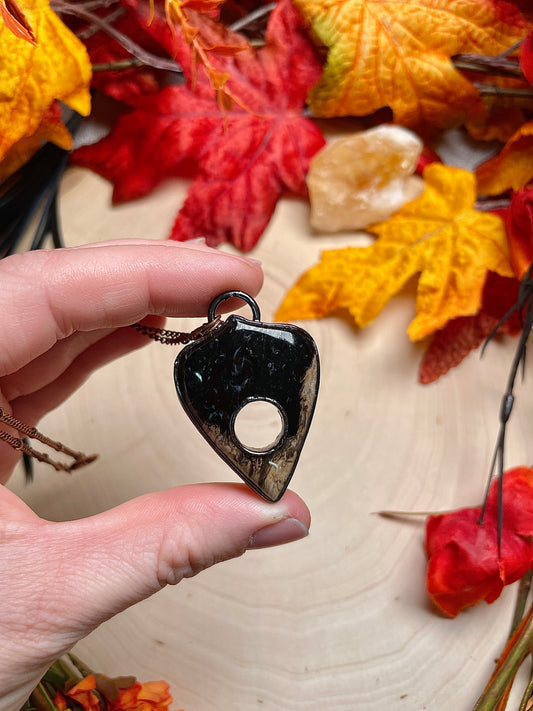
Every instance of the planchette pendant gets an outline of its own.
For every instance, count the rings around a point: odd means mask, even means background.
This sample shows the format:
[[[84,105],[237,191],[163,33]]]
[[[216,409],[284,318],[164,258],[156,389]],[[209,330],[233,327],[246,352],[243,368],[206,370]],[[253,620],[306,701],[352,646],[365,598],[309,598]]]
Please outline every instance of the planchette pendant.
[[[214,321],[217,308],[221,302],[232,297],[240,297],[252,307],[253,321],[233,314],[200,340],[184,348],[175,359],[174,376],[178,396],[187,414],[200,432],[213,448],[246,483],[267,500],[274,502],[280,499],[291,480],[311,423],[319,388],[319,359],[315,342],[305,330],[290,324],[273,324],[261,322],[259,309],[252,297],[242,292],[224,292],[211,303],[208,316],[210,322]],[[256,401],[269,402],[277,408],[282,422],[281,431],[274,442],[262,448],[254,448],[241,442],[235,430],[236,418],[246,405]]]

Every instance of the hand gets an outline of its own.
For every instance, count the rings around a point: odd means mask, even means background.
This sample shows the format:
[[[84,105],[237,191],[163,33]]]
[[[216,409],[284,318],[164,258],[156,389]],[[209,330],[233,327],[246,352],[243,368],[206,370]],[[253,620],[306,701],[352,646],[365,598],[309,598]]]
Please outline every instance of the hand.
[[[72,522],[53,523],[41,519],[4,486],[0,486],[0,579],[0,708],[4,711],[18,711],[49,665],[102,622],[168,584],[174,584],[220,561],[241,555],[247,549],[264,547],[302,538],[307,532],[310,520],[306,505],[290,491],[276,504],[266,503],[239,484],[207,484],[182,487],[141,497],[99,515]],[[0,407],[31,426],[70,395],[97,367],[147,342],[146,337],[125,326],[149,316],[144,322],[161,327],[163,316],[203,316],[215,295],[232,288],[256,294],[262,282],[260,266],[247,259],[218,252],[197,243],[122,241],[11,256],[0,261],[0,343]],[[6,481],[19,455],[6,444],[0,442],[0,481]]]

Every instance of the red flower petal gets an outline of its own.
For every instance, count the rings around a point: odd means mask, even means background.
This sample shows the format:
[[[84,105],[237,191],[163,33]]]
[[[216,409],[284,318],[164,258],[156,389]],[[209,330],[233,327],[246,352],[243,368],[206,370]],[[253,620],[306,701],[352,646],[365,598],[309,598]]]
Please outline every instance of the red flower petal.
[[[510,206],[504,215],[506,225],[509,248],[510,263],[517,277],[522,279],[533,260],[533,184],[528,187],[520,190],[513,196]]]
[[[450,513],[428,517],[426,528],[426,551],[428,556],[427,581],[427,591],[433,601],[445,614],[454,617],[462,610],[483,600],[490,603],[498,598],[504,586],[518,580],[533,566],[533,542],[531,538],[533,530],[533,470],[524,466],[505,472],[503,483],[503,525],[500,555],[498,549],[497,521],[498,481],[492,482],[483,523],[479,525],[480,507],[463,509]]]
[[[521,48],[520,57],[520,68],[529,83],[533,85],[533,32],[528,35]]]

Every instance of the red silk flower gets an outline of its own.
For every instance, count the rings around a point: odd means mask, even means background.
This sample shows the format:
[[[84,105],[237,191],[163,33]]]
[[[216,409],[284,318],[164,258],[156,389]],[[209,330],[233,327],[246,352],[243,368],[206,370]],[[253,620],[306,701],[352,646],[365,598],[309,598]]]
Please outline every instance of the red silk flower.
[[[426,525],[426,550],[428,558],[426,586],[431,599],[446,614],[454,618],[461,610],[484,600],[489,604],[498,598],[504,586],[521,578],[533,565],[533,469],[526,467],[518,467],[504,473],[503,486],[503,524],[500,556],[498,549],[497,524],[498,481],[494,481],[491,485],[483,524],[479,525],[480,507],[462,509],[449,513],[429,516]]]
[[[513,194],[510,206],[503,215],[506,223],[510,262],[514,272],[519,279],[524,276],[533,260],[533,184]]]

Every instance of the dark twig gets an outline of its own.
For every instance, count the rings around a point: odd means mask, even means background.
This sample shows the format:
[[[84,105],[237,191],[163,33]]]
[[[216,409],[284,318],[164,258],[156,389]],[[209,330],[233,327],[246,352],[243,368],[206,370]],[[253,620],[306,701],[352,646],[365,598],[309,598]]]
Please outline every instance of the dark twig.
[[[496,197],[478,198],[475,203],[475,209],[479,211],[489,211],[502,210],[508,208],[510,204],[510,195],[506,196],[502,195],[503,196]]]
[[[494,56],[490,56],[471,54],[459,54],[452,57],[452,61],[455,67],[462,70],[472,71],[501,76],[506,76],[522,78],[522,73],[517,62],[502,55]]]
[[[522,280],[520,285],[517,302],[498,323],[487,338],[483,347],[482,353],[499,328],[513,313],[518,312],[523,315],[522,331],[509,372],[506,388],[502,400],[499,415],[500,426],[497,438],[495,450],[492,458],[484,500],[480,513],[479,524],[483,524],[490,484],[496,467],[498,480],[498,549],[501,553],[501,542],[503,523],[503,479],[506,429],[515,401],[514,388],[516,378],[520,366],[522,366],[522,376],[524,373],[527,344],[533,325],[533,264]]]
[[[269,14],[275,7],[276,3],[273,2],[258,8],[230,25],[230,29],[235,32],[238,32],[244,29],[251,24]]]
[[[182,70],[178,63],[171,59],[155,55],[149,52],[136,43],[123,33],[117,30],[104,18],[85,10],[77,4],[67,2],[64,0],[53,0],[51,7],[56,13],[75,16],[101,29],[115,39],[131,54],[145,64],[154,68],[181,74]]]
[[[493,85],[487,85],[474,82],[473,85],[478,90],[481,95],[487,95],[518,98],[533,98],[533,90],[528,89],[508,88],[500,87]]]

